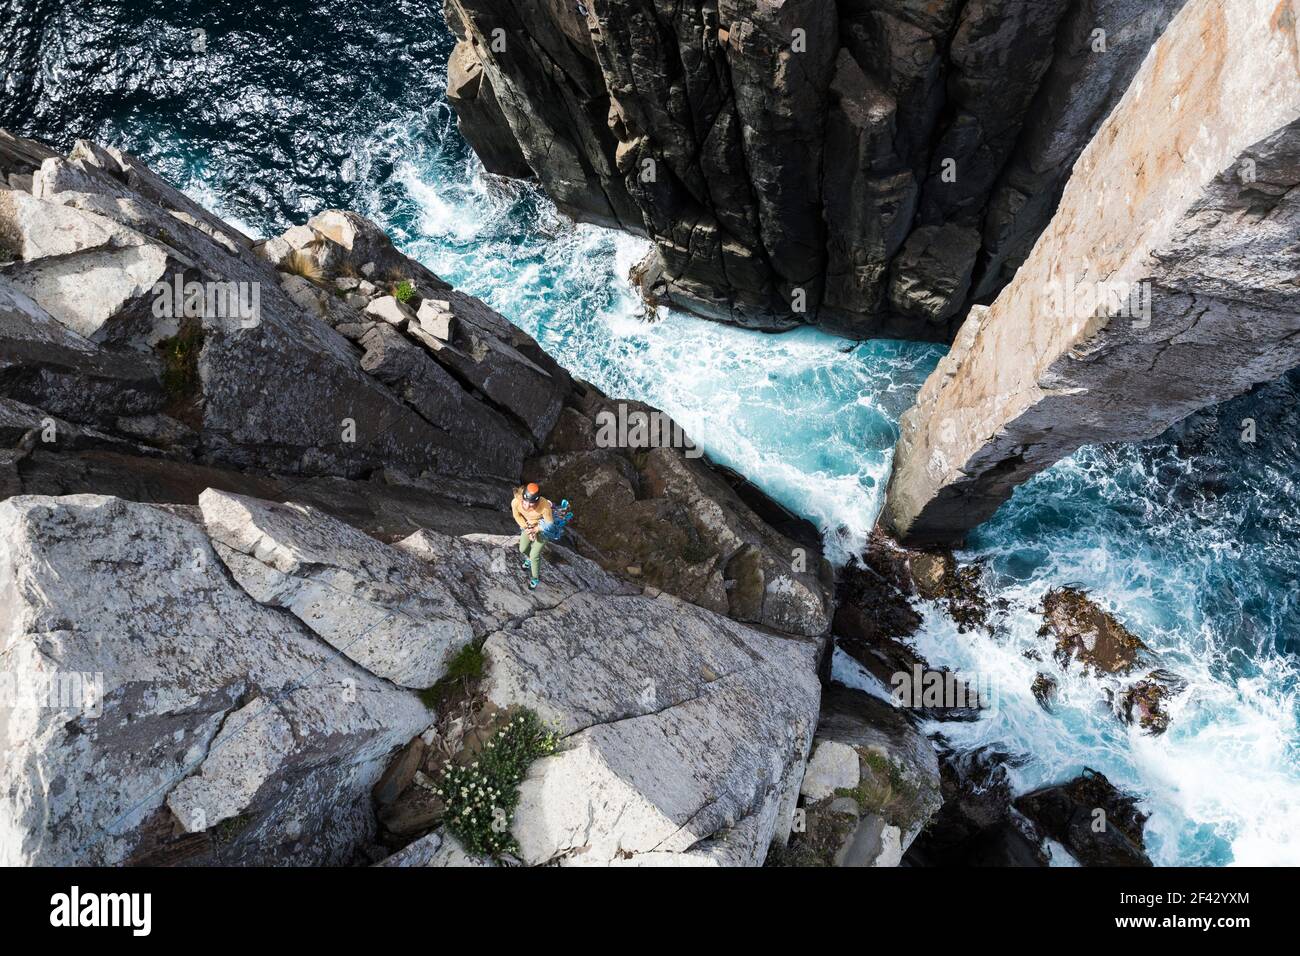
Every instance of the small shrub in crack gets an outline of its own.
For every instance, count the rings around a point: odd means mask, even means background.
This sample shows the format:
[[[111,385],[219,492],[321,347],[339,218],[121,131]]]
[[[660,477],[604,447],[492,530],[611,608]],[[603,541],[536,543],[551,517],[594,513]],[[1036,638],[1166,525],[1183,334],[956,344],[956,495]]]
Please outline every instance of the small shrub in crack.
[[[559,741],[559,732],[547,728],[535,712],[524,709],[517,712],[505,726],[486,742],[476,761],[465,766],[450,764],[444,769],[436,791],[446,807],[446,826],[470,852],[493,856],[516,852],[518,848],[509,828],[519,799],[518,786],[533,761],[556,752]]]
[[[393,286],[393,296],[400,302],[405,304],[415,297],[416,290],[412,282],[406,279],[402,279]]]

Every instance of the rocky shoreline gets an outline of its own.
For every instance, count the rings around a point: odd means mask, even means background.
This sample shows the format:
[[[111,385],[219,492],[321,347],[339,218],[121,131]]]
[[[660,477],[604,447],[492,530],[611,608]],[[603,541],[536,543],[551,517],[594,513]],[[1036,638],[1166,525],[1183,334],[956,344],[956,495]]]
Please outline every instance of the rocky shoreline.
[[[811,529],[744,480],[681,448],[610,446],[598,438],[598,417],[622,404],[569,374],[505,319],[402,254],[374,224],[348,211],[327,211],[277,237],[255,242],[193,203],[128,154],[82,141],[66,156],[0,132],[0,328],[0,593],[0,647],[17,685],[53,695],[7,712],[0,826],[5,864],[763,865],[892,865],[970,857],[969,842],[1017,841],[1003,858],[1041,865],[1048,837],[1086,864],[1139,859],[1141,814],[1092,776],[1061,786],[1061,796],[1000,794],[998,807],[971,804],[970,771],[926,735],[927,721],[979,717],[971,706],[900,706],[888,696],[890,678],[930,667],[906,642],[931,600],[966,628],[996,626],[975,569],[944,553],[908,552],[877,539],[860,566],[832,571]],[[1158,662],[1084,594],[1048,595],[1045,624],[1061,667],[1125,663],[1115,707],[1153,733],[1167,720]],[[517,566],[507,496],[525,475],[575,503],[575,535],[551,549],[542,588],[532,592]],[[1079,819],[1090,800],[1117,806],[1123,842],[1094,846]],[[887,690],[883,696],[833,680],[833,657],[847,654]],[[216,287],[235,293],[214,310],[206,296]]]

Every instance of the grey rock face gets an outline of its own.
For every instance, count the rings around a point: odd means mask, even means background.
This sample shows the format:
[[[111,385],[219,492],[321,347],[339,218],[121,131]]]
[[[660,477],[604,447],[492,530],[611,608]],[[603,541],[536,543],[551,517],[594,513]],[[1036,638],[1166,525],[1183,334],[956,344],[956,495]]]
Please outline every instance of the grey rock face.
[[[974,299],[991,297],[1005,284],[1051,216],[1068,170],[1127,85],[1153,41],[1184,0],[978,0],[926,3],[909,0],[697,0],[671,4],[654,0],[524,3],[513,0],[445,0],[449,21],[461,39],[448,72],[462,127],[490,169],[528,168],[562,209],[576,217],[650,236],[657,248],[637,272],[648,294],[716,319],[774,330],[810,322],[843,334],[949,340]]]
[[[1290,252],[1300,228],[1300,90],[1294,29],[1270,19],[1272,8],[1262,0],[1225,7],[1194,0],[1171,22],[1125,95],[1078,161],[1054,219],[1015,278],[989,309],[972,310],[955,343],[904,417],[882,521],[909,545],[949,544],[992,514],[1018,484],[1085,444],[1150,438],[1198,408],[1223,401],[1300,364],[1300,267]],[[1178,63],[1212,63],[1189,80]]]
[[[484,81],[482,65],[474,51],[473,45],[463,40],[456,45],[448,63],[447,96],[456,111],[460,130],[490,173],[517,178],[528,178],[533,173],[513,135],[490,82]]]
[[[525,862],[573,865],[758,865],[773,838],[784,840],[815,723],[820,687],[816,677],[818,643],[767,634],[663,595],[653,600],[639,596],[597,598],[584,593],[489,638],[484,648],[490,663],[486,694],[498,706],[526,705],[560,727],[565,739],[560,753],[537,762],[521,787],[521,802],[512,827]]]
[[[209,490],[199,496],[204,522],[234,580],[259,602],[288,610],[338,651],[371,672],[408,688],[426,688],[437,682],[452,657],[474,637],[469,621],[445,585],[417,560],[309,507],[291,504],[280,505]]]
[[[340,657],[290,617],[262,606],[231,582],[202,529],[152,506],[85,494],[66,498],[18,497],[0,503],[0,638],[8,674],[30,699],[4,711],[0,726],[7,758],[1,770],[0,849],[6,866],[190,862],[343,864],[375,828],[368,790],[391,752],[429,723],[429,713],[416,698]]]
[[[578,416],[579,393],[569,375],[533,340],[478,300],[459,292],[396,249],[378,226],[351,212],[330,209],[270,240],[254,243],[200,210],[125,154],[80,141],[67,159],[46,155],[41,146],[14,139],[15,150],[40,159],[38,195],[0,189],[0,386],[6,431],[22,448],[2,454],[0,481],[7,493],[110,492],[124,497],[193,506],[204,488],[314,505],[388,541],[425,527],[455,532],[508,531],[510,491],[550,441],[564,410]],[[829,583],[819,580],[820,550],[810,543],[801,558],[703,461],[679,461],[680,454],[653,467],[656,507],[687,511],[714,553],[711,567],[680,534],[663,547],[622,549],[618,541],[593,533],[591,554],[619,573],[649,557],[688,572],[645,580],[722,613],[802,633],[825,631]],[[218,282],[256,289],[259,308],[247,320],[218,311],[187,317],[173,294],[177,284]],[[590,488],[607,454],[567,467],[562,481]],[[608,504],[597,497],[583,519],[597,532]],[[552,492],[580,498],[564,486]]]
[[[522,461],[552,425],[569,378],[531,339],[470,298],[456,295],[437,277],[400,253],[374,224],[349,212],[326,211],[281,238],[282,256],[257,255],[252,242],[197,206],[126,154],[80,141],[67,159],[45,155],[35,173],[34,193],[0,189],[0,275],[7,314],[20,296],[64,329],[60,343],[29,341],[4,357],[22,368],[5,378],[6,394],[73,419],[109,427],[110,420],[166,412],[200,438],[175,443],[173,453],[219,466],[354,477],[384,466],[407,472],[516,481]],[[403,326],[416,313],[402,304],[366,280],[372,295],[346,302],[322,281],[334,272],[368,269],[387,286],[406,280],[422,297],[435,293],[462,317],[434,323],[443,336],[402,338],[387,351],[404,353],[399,362],[364,356],[332,327],[354,324],[385,304]],[[186,283],[235,290],[235,300],[204,299],[187,317]],[[63,363],[70,340],[82,354],[70,368]],[[277,272],[271,263],[307,270],[309,278]],[[105,379],[131,386],[111,397]],[[20,147],[24,155],[42,155],[38,143]],[[153,433],[166,446],[167,432]],[[122,429],[138,439],[139,428]]]
[[[392,755],[427,728],[434,716],[402,684],[437,680],[458,640],[483,640],[485,698],[502,712],[528,706],[562,730],[560,751],[532,767],[513,824],[525,863],[649,865],[754,865],[786,834],[819,710],[818,642],[763,632],[662,594],[651,598],[560,547],[545,586],[532,592],[516,566],[513,537],[421,532],[392,547],[310,508],[206,491],[195,515],[101,496],[19,497],[0,503],[0,637],[18,687],[62,691],[5,711],[0,840],[5,863],[344,863],[374,841],[375,818],[369,795]],[[437,833],[407,848],[391,865],[468,865],[478,862]]]

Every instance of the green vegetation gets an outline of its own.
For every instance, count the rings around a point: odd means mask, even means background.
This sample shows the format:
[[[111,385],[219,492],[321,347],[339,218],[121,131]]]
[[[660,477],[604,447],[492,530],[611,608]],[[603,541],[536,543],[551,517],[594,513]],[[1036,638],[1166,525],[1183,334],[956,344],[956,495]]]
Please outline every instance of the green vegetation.
[[[175,335],[160,342],[157,346],[162,355],[162,387],[170,405],[174,407],[182,405],[198,394],[200,381],[198,369],[198,359],[203,345],[204,335],[201,323],[191,320],[186,320]]]
[[[481,642],[472,642],[460,650],[450,662],[446,674],[434,685],[418,693],[421,699],[429,709],[437,710],[466,681],[477,681],[483,676],[485,669],[485,659]]]
[[[836,796],[844,796],[854,799],[863,813],[879,813],[906,832],[928,810],[930,787],[922,788],[907,777],[899,766],[877,751],[867,750],[861,753],[862,761],[871,773],[864,773],[859,785],[853,789],[842,788],[836,791]]]
[[[682,560],[691,565],[702,563],[715,555],[717,551],[693,537],[686,542],[681,551]]]
[[[402,279],[393,286],[392,293],[397,300],[402,303],[406,303],[415,297],[416,293],[415,286],[407,279]]]
[[[547,729],[538,715],[530,710],[523,709],[515,712],[507,724],[485,743],[476,760],[468,765],[448,764],[443,770],[436,794],[446,806],[445,825],[470,852],[494,856],[519,850],[510,831],[510,826],[519,798],[518,787],[533,760],[555,753],[559,742],[559,733]]]
[[[212,828],[212,835],[215,842],[222,844],[228,843],[252,822],[252,816],[240,814],[221,821]]]

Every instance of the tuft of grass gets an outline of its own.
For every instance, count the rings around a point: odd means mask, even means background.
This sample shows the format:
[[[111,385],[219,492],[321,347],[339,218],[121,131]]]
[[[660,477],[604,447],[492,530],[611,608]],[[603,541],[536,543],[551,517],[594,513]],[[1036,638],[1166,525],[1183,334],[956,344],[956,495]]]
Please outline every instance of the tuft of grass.
[[[485,670],[486,662],[481,643],[472,642],[464,647],[453,657],[444,676],[434,685],[419,692],[420,698],[429,709],[438,710],[446,699],[466,681],[476,682],[482,678]]]
[[[406,303],[416,296],[416,288],[411,281],[407,279],[402,279],[393,285],[392,289],[392,293],[397,300],[402,303]]]
[[[536,713],[527,709],[517,710],[508,723],[486,742],[477,760],[467,765],[449,764],[444,768],[435,793],[446,806],[445,825],[471,852],[495,857],[505,853],[516,853],[519,848],[509,829],[519,799],[518,786],[533,761],[556,752],[559,742],[559,732],[547,728]]]
[[[319,265],[315,259],[303,250],[294,249],[289,255],[281,266],[281,270],[304,278],[313,283],[318,283],[322,281],[323,273]]]
[[[251,815],[240,814],[226,819],[218,823],[212,830],[213,839],[220,844],[228,843],[233,839],[253,821]]]

